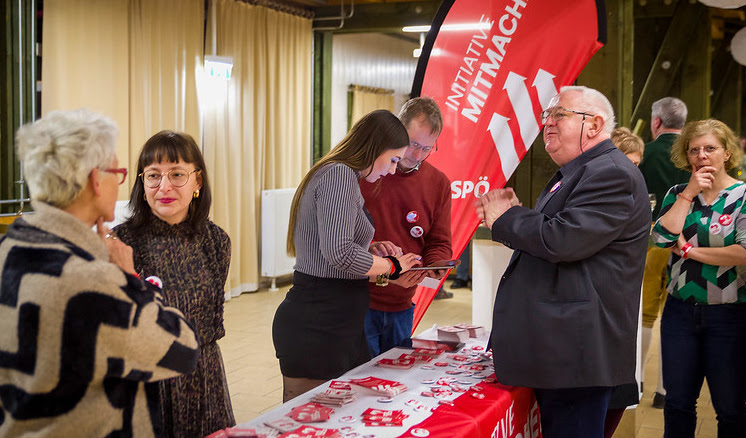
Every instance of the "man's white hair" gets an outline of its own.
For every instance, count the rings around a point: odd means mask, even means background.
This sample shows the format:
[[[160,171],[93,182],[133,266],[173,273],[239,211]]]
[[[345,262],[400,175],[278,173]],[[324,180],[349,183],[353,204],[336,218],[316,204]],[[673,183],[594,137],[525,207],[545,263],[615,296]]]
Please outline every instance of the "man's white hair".
[[[61,208],[67,207],[78,197],[85,186],[90,172],[95,168],[106,169],[116,157],[116,141],[119,131],[115,122],[108,117],[83,109],[70,111],[52,111],[46,116],[33,123],[20,127],[16,135],[18,156],[23,160],[24,177],[29,187],[31,198]]]
[[[610,102],[600,91],[584,86],[565,86],[560,89],[560,94],[567,92],[575,92],[580,94],[583,108],[572,108],[570,109],[586,112],[592,114],[601,116],[604,121],[603,132],[610,135],[616,126],[614,111]]]

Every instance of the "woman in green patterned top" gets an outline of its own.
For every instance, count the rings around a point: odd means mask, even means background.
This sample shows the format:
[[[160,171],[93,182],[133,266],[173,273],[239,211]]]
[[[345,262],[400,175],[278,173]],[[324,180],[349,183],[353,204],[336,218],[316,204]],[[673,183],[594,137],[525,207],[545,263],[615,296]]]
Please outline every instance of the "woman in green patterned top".
[[[668,263],[669,282],[668,291],[670,296],[665,305],[661,322],[663,377],[667,393],[664,411],[665,437],[693,437],[696,426],[696,403],[704,378],[707,379],[713,405],[717,415],[719,437],[746,437],[746,270],[746,204],[746,185],[726,173],[740,162],[741,156],[736,137],[728,127],[718,120],[709,119],[688,123],[672,148],[672,161],[679,167],[693,172],[689,182],[671,187],[663,201],[660,215],[653,229],[653,238],[657,246],[671,248],[672,253]]]

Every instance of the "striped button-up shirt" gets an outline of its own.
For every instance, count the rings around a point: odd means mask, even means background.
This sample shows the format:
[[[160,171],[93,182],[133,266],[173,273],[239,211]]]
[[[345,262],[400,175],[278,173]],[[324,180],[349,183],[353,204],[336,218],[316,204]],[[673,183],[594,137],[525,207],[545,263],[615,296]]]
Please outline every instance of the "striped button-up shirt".
[[[364,208],[364,200],[360,191],[357,173],[345,164],[339,163],[331,163],[317,170],[306,187],[301,199],[294,232],[294,238],[296,250],[296,261],[295,270],[306,274],[325,278],[364,279],[373,264],[373,256],[367,251],[374,234],[373,224]]]

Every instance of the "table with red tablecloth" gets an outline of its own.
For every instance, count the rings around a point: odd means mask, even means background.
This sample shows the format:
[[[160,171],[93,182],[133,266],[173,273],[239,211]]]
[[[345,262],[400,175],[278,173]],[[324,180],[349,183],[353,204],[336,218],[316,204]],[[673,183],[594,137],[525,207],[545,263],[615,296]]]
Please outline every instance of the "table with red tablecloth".
[[[412,353],[412,349],[395,348],[348,372],[334,380],[343,381],[373,377],[404,383],[408,390],[390,398],[365,387],[353,385],[356,396],[355,401],[334,409],[327,421],[306,424],[318,429],[331,429],[339,431],[339,436],[346,438],[392,438],[399,437],[414,438],[426,436],[433,438],[541,438],[538,406],[531,389],[501,385],[495,381],[491,363],[482,353],[487,340],[471,338],[458,353],[443,353],[428,363],[418,363],[410,369],[392,369],[375,365],[382,359],[397,359],[403,354]],[[330,382],[326,383],[238,427],[260,431],[272,431],[265,423],[287,418],[292,409],[310,402],[313,396],[328,389]],[[402,411],[406,416],[401,426],[366,426],[362,418],[363,412],[370,408],[391,411]],[[483,359],[476,368],[484,367],[483,372],[469,372],[469,368],[475,366],[474,358],[481,355]],[[445,385],[446,381],[452,382],[452,388]]]

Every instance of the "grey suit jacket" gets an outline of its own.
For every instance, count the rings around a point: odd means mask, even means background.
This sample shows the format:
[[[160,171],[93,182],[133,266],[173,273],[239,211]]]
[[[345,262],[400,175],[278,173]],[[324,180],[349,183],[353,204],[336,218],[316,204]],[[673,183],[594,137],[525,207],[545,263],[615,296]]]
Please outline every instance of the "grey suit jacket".
[[[637,325],[642,281],[651,215],[645,182],[639,170],[609,139],[597,144],[561,168],[541,194],[535,209],[513,206],[492,225],[492,238],[516,250],[498,288],[493,316],[492,343],[497,378],[504,384],[546,389],[617,385],[634,382]]]

